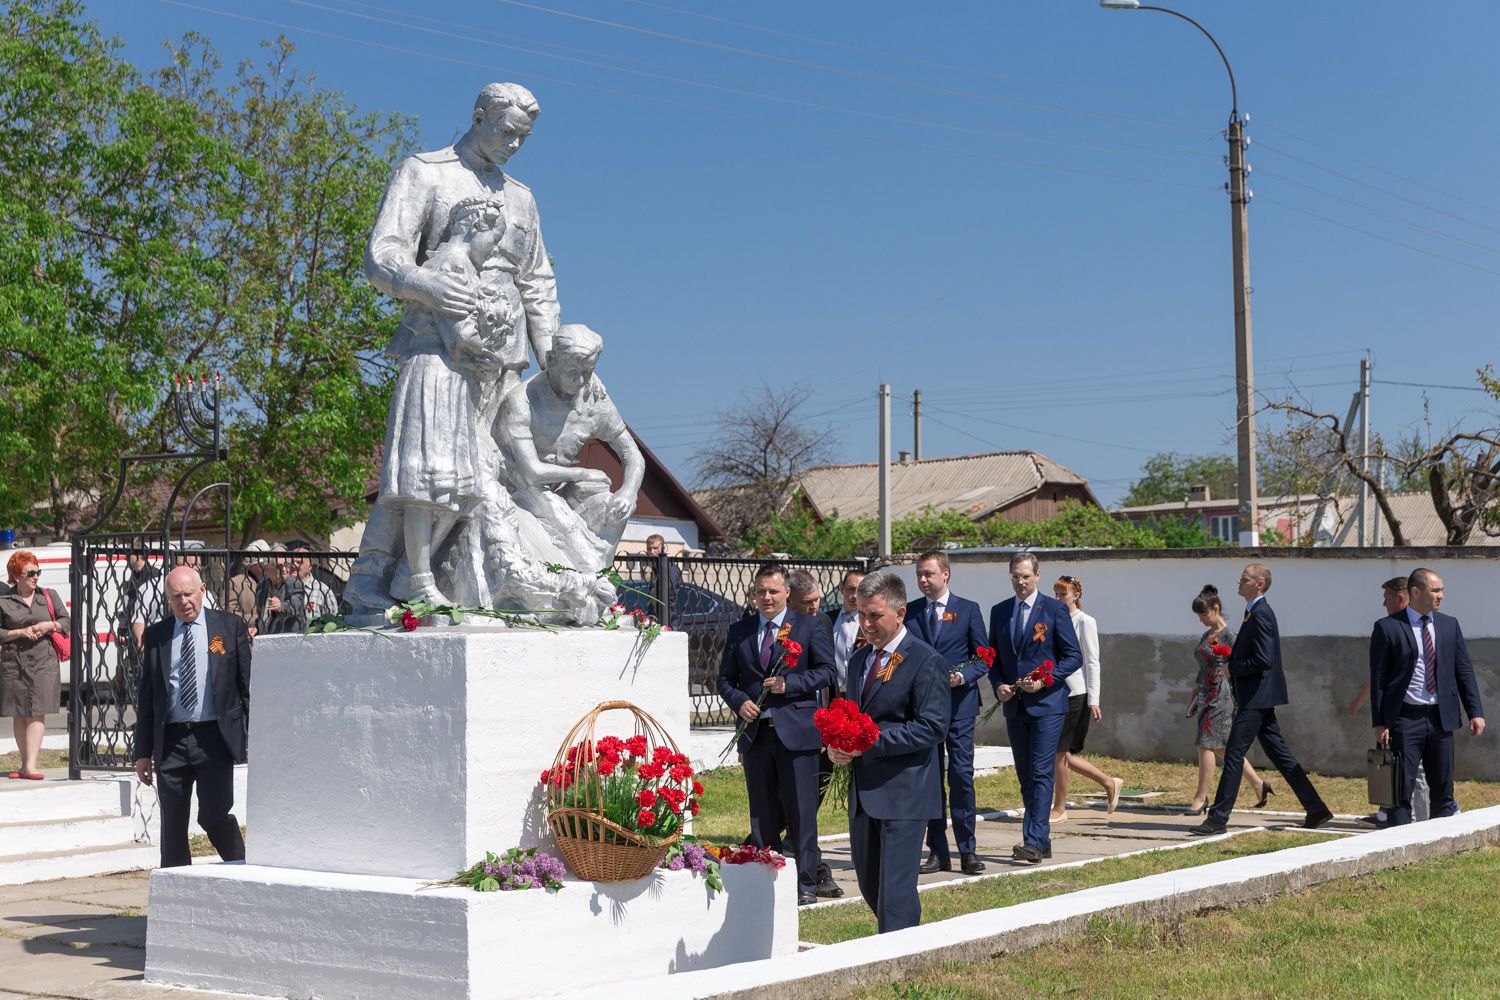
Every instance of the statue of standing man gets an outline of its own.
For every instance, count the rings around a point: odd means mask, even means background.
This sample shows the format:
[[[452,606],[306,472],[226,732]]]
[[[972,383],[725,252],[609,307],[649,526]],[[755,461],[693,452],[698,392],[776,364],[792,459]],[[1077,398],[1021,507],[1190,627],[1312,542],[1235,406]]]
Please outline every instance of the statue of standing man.
[[[532,93],[515,83],[494,83],[483,88],[474,102],[470,128],[452,147],[408,157],[398,168],[382,199],[367,251],[366,274],[377,288],[405,302],[400,324],[388,351],[402,367],[388,418],[381,493],[369,519],[345,595],[356,615],[379,613],[395,601],[423,598],[435,604],[452,603],[434,578],[434,560],[455,528],[472,517],[499,476],[501,458],[491,430],[501,400],[528,366],[528,345],[544,368],[560,316],[553,271],[543,243],[536,204],[530,190],[500,169],[528,138],[540,109]],[[509,328],[484,352],[458,344],[450,331],[477,315],[497,318]],[[444,243],[485,241],[474,268],[423,266]],[[475,235],[475,212],[487,215],[483,236]]]

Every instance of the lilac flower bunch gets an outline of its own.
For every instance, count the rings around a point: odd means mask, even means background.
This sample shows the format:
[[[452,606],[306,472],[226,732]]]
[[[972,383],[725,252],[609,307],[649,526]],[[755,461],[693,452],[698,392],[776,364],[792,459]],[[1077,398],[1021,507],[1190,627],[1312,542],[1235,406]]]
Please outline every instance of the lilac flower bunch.
[[[500,856],[488,851],[485,858],[447,880],[432,885],[466,885],[476,891],[508,891],[538,888],[557,890],[562,888],[566,869],[560,860],[548,854],[540,853],[534,847],[523,849],[513,847]]]
[[[673,871],[690,870],[697,874],[704,876],[706,884],[710,892],[723,891],[724,887],[719,871],[719,861],[704,847],[692,839],[684,839],[673,843],[669,848],[660,866]]]

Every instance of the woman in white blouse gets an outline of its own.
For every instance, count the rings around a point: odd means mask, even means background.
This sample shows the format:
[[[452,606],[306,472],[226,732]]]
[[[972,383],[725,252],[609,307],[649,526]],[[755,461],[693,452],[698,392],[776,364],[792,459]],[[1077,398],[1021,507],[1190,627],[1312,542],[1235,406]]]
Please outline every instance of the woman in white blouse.
[[[1109,815],[1115,811],[1123,784],[1123,779],[1108,776],[1081,756],[1090,722],[1101,720],[1099,640],[1096,621],[1081,608],[1082,583],[1077,577],[1063,575],[1054,583],[1054,597],[1068,606],[1083,660],[1083,669],[1074,671],[1065,680],[1069,691],[1068,710],[1060,737],[1054,777],[1054,799],[1051,814],[1051,823],[1067,821],[1067,791],[1070,772],[1076,772],[1098,783],[1106,793],[1106,810]]]

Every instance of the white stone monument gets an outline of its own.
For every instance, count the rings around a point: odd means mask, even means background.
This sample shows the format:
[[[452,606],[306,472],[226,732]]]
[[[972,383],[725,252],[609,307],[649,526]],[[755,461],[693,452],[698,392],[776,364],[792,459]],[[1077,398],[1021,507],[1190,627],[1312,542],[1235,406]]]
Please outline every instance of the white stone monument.
[[[795,953],[797,940],[796,875],[791,861],[780,873],[759,865],[722,867],[726,891],[711,895],[700,875],[661,870],[639,881],[611,884],[567,880],[564,889],[481,893],[458,887],[427,888],[493,851],[534,844],[555,854],[541,805],[539,777],[574,722],[602,700],[630,700],[656,718],[673,737],[688,732],[687,635],[665,632],[642,653],[635,630],[567,629],[551,632],[467,625],[405,632],[267,636],[257,640],[252,678],[250,810],[246,862],[157,870],[151,882],[145,975],[147,982],[275,997],[491,1000],[562,993],[581,987]]]

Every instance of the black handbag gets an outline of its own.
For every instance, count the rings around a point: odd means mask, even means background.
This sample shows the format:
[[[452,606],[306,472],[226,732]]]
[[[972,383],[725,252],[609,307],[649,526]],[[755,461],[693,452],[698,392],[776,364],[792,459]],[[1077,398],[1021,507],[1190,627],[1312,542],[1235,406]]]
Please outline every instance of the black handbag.
[[[1372,804],[1393,809],[1399,801],[1401,774],[1401,756],[1389,746],[1378,746],[1367,751],[1367,787],[1368,801]]]

